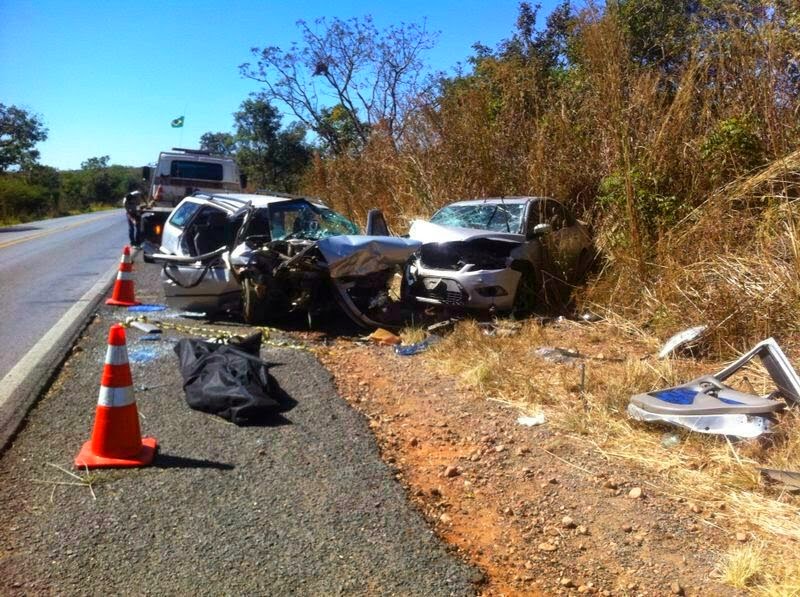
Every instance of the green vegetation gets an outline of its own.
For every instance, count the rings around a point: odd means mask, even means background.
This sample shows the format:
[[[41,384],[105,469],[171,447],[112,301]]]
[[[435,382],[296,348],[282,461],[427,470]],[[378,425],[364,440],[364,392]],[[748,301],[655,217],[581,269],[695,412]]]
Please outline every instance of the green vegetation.
[[[277,109],[269,103],[263,94],[255,94],[242,103],[239,111],[234,114],[235,133],[213,132],[205,133],[200,140],[200,148],[217,154],[234,156],[242,172],[247,175],[250,187],[257,189],[268,189],[288,192],[297,191],[303,175],[311,160],[311,147],[305,142],[306,128],[296,122],[285,129],[281,129],[281,118]]]
[[[17,107],[0,104],[0,225],[16,223],[94,210],[100,207],[118,205],[125,193],[137,188],[141,183],[141,174],[138,168],[109,165],[109,156],[89,158],[81,164],[81,170],[59,171],[54,168],[37,164],[39,153],[35,148],[36,143],[47,139],[47,132],[42,123],[41,118]]]

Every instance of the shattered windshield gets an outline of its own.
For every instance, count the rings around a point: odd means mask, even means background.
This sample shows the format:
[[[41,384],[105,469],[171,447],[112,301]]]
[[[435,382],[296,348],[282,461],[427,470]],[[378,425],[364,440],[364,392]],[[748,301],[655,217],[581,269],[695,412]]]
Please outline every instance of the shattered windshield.
[[[525,205],[520,203],[510,204],[493,202],[488,203],[461,205],[452,205],[444,207],[434,214],[430,221],[440,225],[503,232],[519,233]]]
[[[343,216],[327,208],[311,204],[305,200],[275,203],[264,209],[259,209],[254,215],[254,219],[248,230],[248,235],[263,234],[269,233],[271,240],[303,239],[318,240],[332,236],[358,234],[358,227]]]

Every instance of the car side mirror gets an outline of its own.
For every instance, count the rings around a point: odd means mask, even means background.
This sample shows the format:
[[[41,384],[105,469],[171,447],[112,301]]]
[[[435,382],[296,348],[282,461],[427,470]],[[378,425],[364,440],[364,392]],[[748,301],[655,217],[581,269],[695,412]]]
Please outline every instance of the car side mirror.
[[[148,166],[144,166],[142,169],[142,179],[149,182],[151,174],[151,168]]]
[[[527,238],[530,240],[538,237],[546,235],[552,232],[552,226],[548,223],[540,223],[535,226],[532,231],[527,234]]]

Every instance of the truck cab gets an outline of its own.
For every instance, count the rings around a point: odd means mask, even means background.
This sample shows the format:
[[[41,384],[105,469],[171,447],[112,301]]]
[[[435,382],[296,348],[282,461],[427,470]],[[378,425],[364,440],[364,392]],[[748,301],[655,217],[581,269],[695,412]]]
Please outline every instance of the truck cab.
[[[166,220],[173,208],[185,198],[197,192],[208,193],[240,193],[246,185],[246,177],[241,174],[237,165],[233,158],[213,154],[207,151],[173,147],[172,151],[165,151],[160,153],[156,164],[144,167],[142,173],[148,188],[147,204],[140,209],[139,236],[142,241],[158,247]]]
[[[233,158],[212,154],[208,151],[179,148],[173,148],[172,152],[160,152],[157,164],[152,167],[145,167],[143,175],[149,182],[149,201],[158,205],[174,207],[185,197],[197,191],[208,193],[223,192],[240,192],[246,184]]]

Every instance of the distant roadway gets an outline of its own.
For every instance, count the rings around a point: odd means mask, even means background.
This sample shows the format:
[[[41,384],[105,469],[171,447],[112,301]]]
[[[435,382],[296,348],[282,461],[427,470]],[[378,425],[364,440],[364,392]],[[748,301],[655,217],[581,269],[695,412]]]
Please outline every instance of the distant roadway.
[[[128,241],[124,210],[117,209],[47,220],[0,228],[0,380],[9,371],[71,306],[105,274],[120,257],[122,248]]]

